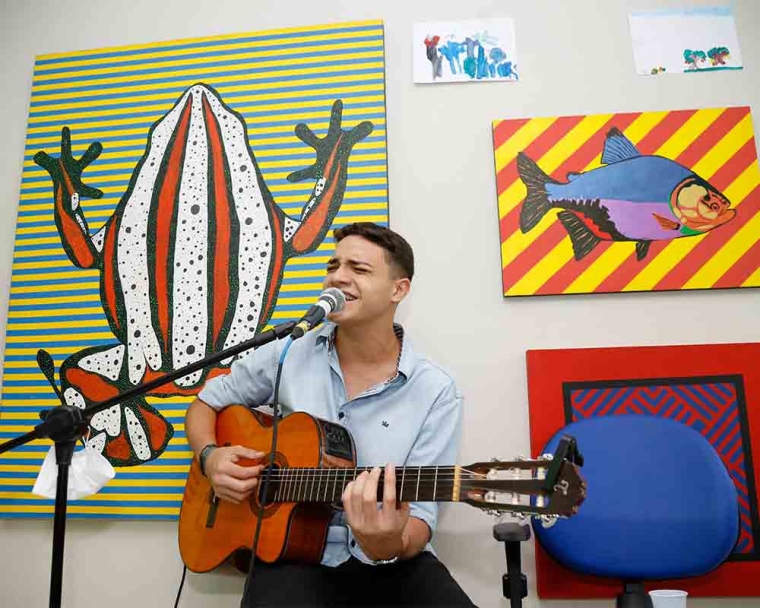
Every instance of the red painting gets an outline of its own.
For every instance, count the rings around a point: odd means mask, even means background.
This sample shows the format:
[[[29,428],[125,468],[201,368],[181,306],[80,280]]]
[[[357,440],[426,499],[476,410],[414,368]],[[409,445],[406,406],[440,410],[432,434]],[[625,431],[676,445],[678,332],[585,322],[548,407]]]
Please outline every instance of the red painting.
[[[724,463],[737,488],[740,508],[740,536],[732,554],[719,568],[701,577],[657,582],[649,587],[685,589],[694,597],[734,596],[741,597],[760,596],[760,522],[758,511],[760,479],[757,468],[760,463],[760,365],[760,343],[582,349],[535,350],[527,352],[527,362],[532,454],[536,457],[552,436],[565,425],[584,418],[624,414],[654,415],[678,420],[700,432],[714,447]],[[561,566],[538,545],[536,549],[537,588],[539,597],[547,599],[611,598],[621,591],[620,581],[579,574]]]

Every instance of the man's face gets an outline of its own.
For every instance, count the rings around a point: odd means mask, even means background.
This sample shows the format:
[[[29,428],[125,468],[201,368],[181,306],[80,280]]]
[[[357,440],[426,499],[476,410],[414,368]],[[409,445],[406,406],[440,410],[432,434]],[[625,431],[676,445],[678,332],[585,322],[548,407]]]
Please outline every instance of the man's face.
[[[383,248],[359,236],[349,236],[338,242],[334,254],[328,262],[324,288],[331,287],[340,289],[346,297],[346,305],[342,311],[328,315],[330,320],[343,325],[369,321],[389,313],[408,291],[409,280],[394,278],[394,273]]]

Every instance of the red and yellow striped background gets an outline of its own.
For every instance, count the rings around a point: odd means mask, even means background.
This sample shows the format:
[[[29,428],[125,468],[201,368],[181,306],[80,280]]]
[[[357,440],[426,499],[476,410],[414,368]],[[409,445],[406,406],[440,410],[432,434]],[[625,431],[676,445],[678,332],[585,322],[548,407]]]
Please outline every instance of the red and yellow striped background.
[[[749,287],[760,287],[760,177],[750,109],[745,107],[654,112],[606,114],[493,121],[493,130],[500,227],[503,288],[504,296]],[[527,191],[517,172],[516,156],[522,150],[548,174],[564,183],[568,172],[586,171],[599,167],[606,134],[613,126],[618,127],[644,155],[658,155],[672,159],[691,169],[723,193],[737,210],[737,217],[718,230],[703,235],[653,242],[645,259],[637,262],[633,243],[602,242],[580,262],[574,259],[570,239],[553,212],[548,213],[538,225],[525,235],[519,230],[519,212]]]

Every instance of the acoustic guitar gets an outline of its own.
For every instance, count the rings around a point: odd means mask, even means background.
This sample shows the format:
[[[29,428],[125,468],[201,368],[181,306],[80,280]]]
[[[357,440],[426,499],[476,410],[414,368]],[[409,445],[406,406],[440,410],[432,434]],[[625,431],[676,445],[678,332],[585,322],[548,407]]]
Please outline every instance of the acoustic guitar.
[[[356,467],[355,446],[349,431],[340,425],[323,420],[302,412],[296,412],[279,420],[275,459],[267,490],[264,513],[256,555],[260,560],[270,563],[280,560],[317,563],[321,560],[331,519],[335,508],[341,508],[341,497],[345,486],[369,468]],[[508,512],[540,516],[549,524],[558,518],[573,516],[584,499],[586,487],[578,468],[582,462],[571,438],[564,438],[557,453],[533,460],[479,462],[464,466],[403,466],[396,469],[397,501],[463,502],[492,513]],[[252,494],[248,501],[238,504],[219,500],[194,458],[186,484],[179,519],[179,549],[185,565],[193,572],[207,572],[219,566],[239,550],[250,550],[257,523],[265,471],[261,474],[258,494]],[[219,412],[216,425],[218,445],[239,445],[267,453],[271,447],[272,417],[240,405],[232,405]],[[254,466],[261,461],[240,460],[242,466]],[[378,490],[378,501],[382,500],[382,476]],[[262,462],[270,461],[268,453]]]

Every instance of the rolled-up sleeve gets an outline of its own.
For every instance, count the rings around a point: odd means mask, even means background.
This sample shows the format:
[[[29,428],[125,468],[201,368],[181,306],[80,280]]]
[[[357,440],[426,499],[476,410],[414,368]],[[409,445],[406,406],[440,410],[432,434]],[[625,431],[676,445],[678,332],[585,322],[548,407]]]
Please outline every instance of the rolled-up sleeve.
[[[262,346],[233,363],[228,374],[218,376],[208,381],[197,395],[199,399],[215,409],[220,410],[232,404],[239,404],[249,406],[257,406],[267,403],[272,399],[277,361],[278,351],[276,343],[270,343]]]
[[[442,393],[429,412],[405,463],[408,466],[417,466],[452,465],[456,464],[461,440],[463,396],[453,384]],[[410,507],[410,515],[422,520],[429,526],[432,538],[436,530],[438,515],[438,502],[411,502]]]

